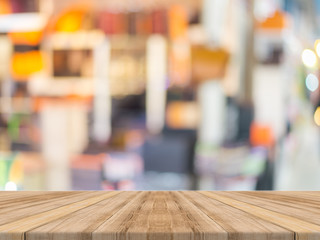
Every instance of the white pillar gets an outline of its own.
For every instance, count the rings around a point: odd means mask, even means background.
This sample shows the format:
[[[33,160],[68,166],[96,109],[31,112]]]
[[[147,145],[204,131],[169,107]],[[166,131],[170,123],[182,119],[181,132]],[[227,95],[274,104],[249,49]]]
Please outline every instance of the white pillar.
[[[146,116],[147,128],[151,133],[156,134],[161,132],[165,123],[166,90],[167,66],[167,44],[166,40],[163,36],[159,35],[154,35],[148,38],[147,45],[146,61],[147,63],[147,75],[146,98]]]
[[[224,93],[221,82],[218,80],[211,80],[205,82],[200,85],[198,92],[198,98],[201,115],[199,127],[199,141],[201,142],[210,144],[218,146],[222,144],[224,137],[225,132],[224,129],[226,128],[225,124],[225,120],[226,102]]]
[[[229,1],[227,0],[203,0],[202,17],[202,23],[208,36],[209,40],[213,42],[218,45],[218,46],[222,44],[224,34],[226,27],[226,23],[228,12],[228,7]]]
[[[110,50],[110,44],[108,40],[105,40],[104,42],[96,47],[94,51],[94,95],[93,132],[93,136],[96,141],[101,142],[107,142],[111,134],[111,102],[109,82],[109,72]]]
[[[61,191],[66,190],[70,190],[71,183],[70,182],[69,161],[70,155],[69,151],[70,145],[69,147],[68,130],[68,108],[62,106],[47,104],[43,108],[41,112],[42,143],[42,153],[46,162],[46,174],[47,182],[46,180],[47,190],[53,191],[57,190]]]

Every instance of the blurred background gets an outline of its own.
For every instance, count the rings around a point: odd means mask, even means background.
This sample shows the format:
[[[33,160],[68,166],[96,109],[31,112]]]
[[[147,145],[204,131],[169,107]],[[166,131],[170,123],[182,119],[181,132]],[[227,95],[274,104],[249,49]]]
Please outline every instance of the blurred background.
[[[320,0],[0,0],[0,190],[320,190],[320,91],[319,87],[320,59]]]

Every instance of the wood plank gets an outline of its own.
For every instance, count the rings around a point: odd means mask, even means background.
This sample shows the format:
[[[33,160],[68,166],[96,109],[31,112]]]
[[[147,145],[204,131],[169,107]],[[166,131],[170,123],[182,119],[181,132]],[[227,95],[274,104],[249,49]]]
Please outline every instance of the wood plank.
[[[74,195],[80,194],[82,193],[80,192],[62,192],[58,193],[49,193],[47,194],[43,193],[32,196],[27,196],[23,195],[23,197],[13,197],[12,199],[5,201],[7,200],[0,201],[0,214],[5,214],[5,213],[9,208],[10,210],[17,209],[26,207],[30,207],[34,204],[38,205],[46,202],[50,202],[54,201],[59,198],[66,198],[70,197]]]
[[[137,215],[135,215],[142,207],[145,203],[147,199],[150,194],[149,192],[139,192],[131,201],[110,218],[108,219],[92,233],[92,239],[99,240],[104,239],[102,240],[117,239],[125,239],[126,230],[129,224],[134,220]]]
[[[136,239],[160,240],[192,239],[227,240],[227,233],[219,225],[214,222],[207,216],[198,210],[195,206],[188,202],[175,200],[173,196],[168,192],[145,192],[146,195],[143,198],[131,203],[93,232],[93,240],[101,240]]]
[[[2,207],[7,204],[23,201],[25,201],[25,202],[34,200],[36,198],[49,198],[53,196],[60,195],[66,195],[75,194],[78,192],[24,192],[22,195],[21,192],[1,192],[0,199],[0,207]]]
[[[127,239],[139,240],[156,239],[188,240],[195,239],[208,239],[223,240],[227,239],[227,232],[207,216],[197,209],[194,205],[171,192],[151,192],[149,197],[145,204],[137,214],[138,216],[127,231]]]
[[[249,199],[253,197],[259,199],[263,199],[268,201],[266,202],[285,203],[290,203],[293,205],[305,208],[316,209],[320,209],[320,192],[314,193],[308,193],[308,192],[301,194],[297,195],[294,193],[289,195],[288,193],[284,192],[273,192],[270,191],[266,192],[256,192],[261,194],[255,194],[255,192],[235,192],[235,194],[240,194]]]
[[[280,203],[283,202],[287,202],[291,203],[296,206],[302,207],[304,206],[313,208],[317,209],[320,208],[320,193],[308,192],[301,193],[301,192],[295,193],[297,192],[291,192],[291,194],[284,192],[278,192],[265,191],[261,192],[237,192],[238,194],[242,193],[243,194],[249,198],[252,196],[259,198],[266,199],[268,199],[268,201],[275,201]]]
[[[106,192],[108,193],[99,194],[96,196],[87,198],[87,199],[79,201],[60,207],[47,211],[43,212],[30,216],[18,219],[18,220],[0,226],[0,240],[25,240],[25,232],[29,231],[33,229],[42,225],[60,218],[74,212],[94,204],[103,200],[112,197],[120,192]]]
[[[290,216],[269,210],[253,205],[240,201],[230,197],[225,197],[222,193],[207,192],[201,191],[201,195],[202,194],[209,197],[236,208],[246,212],[254,216],[274,223],[282,227],[290,230],[295,232],[295,239],[304,240],[320,240],[320,226],[315,224],[298,219]]]
[[[307,206],[299,203],[299,201],[295,202],[295,198],[278,199],[271,198],[273,199],[266,201],[268,195],[263,194],[264,198],[260,197],[253,196],[247,193],[231,193],[224,192],[226,193],[218,193],[228,197],[235,198],[240,201],[266,209],[283,214],[308,222],[313,223],[320,225],[320,205],[313,205],[313,207]]]
[[[100,192],[81,192],[74,194],[68,194],[62,197],[58,195],[56,200],[53,196],[52,200],[43,200],[43,198],[36,198],[30,203],[21,203],[21,206],[19,201],[16,201],[14,207],[7,207],[0,210],[0,214],[6,216],[6,218],[0,218],[0,226],[4,224],[8,223],[30,216],[40,213],[48,211],[66,205],[95,196],[100,195]]]
[[[136,193],[132,192],[125,193],[123,192],[119,194],[87,207],[60,218],[27,232],[26,237],[27,240],[55,240],[66,239],[70,240],[85,239],[91,239],[92,232],[96,229],[105,221],[114,215],[118,211],[125,206],[128,202],[132,200]]]
[[[229,239],[241,239],[252,240],[257,239],[262,240],[277,239],[290,240],[294,240],[294,232],[281,227],[263,219],[257,218],[252,215],[248,213],[211,198],[209,198],[197,192],[183,192],[179,193],[174,194],[180,194],[182,195],[196,206],[200,210],[202,211],[221,226],[224,229],[229,233]]]

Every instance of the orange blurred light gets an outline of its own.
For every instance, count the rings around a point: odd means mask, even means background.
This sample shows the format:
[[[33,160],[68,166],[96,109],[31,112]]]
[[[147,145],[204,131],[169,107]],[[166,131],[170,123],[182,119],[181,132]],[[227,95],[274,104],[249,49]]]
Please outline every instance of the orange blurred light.
[[[317,39],[314,44],[314,47],[316,52],[319,58],[320,56],[320,39]]]
[[[186,36],[187,26],[188,22],[187,15],[186,11],[184,7],[179,5],[174,5],[170,8],[169,13],[169,30],[170,36],[173,40],[174,39],[181,37],[185,37]]]
[[[314,120],[316,124],[316,125],[320,126],[320,107],[317,107],[317,108],[314,114]]]
[[[8,34],[9,37],[14,44],[31,45],[36,45],[40,44],[42,38],[42,34],[44,34],[40,31],[35,31],[37,32],[12,32]]]
[[[23,81],[28,79],[30,75],[43,69],[44,65],[43,54],[39,51],[32,51],[28,52],[14,53],[11,60],[11,73],[14,79],[17,80]]]
[[[5,0],[0,0],[0,14],[10,14],[11,12],[11,8],[9,2],[11,1]]]
[[[175,129],[195,129],[198,125],[198,108],[196,103],[192,102],[173,101],[168,104],[167,109],[167,114],[166,121],[168,126]]]
[[[85,5],[79,4],[71,6],[70,7],[66,9],[61,13],[51,22],[51,26],[52,26],[54,31],[63,32],[73,32],[81,30],[85,16],[91,9],[92,7],[89,5],[83,4]]]
[[[284,29],[287,25],[287,16],[282,12],[278,10],[274,12],[274,15],[268,18],[264,21],[259,23],[258,26],[258,28],[265,29]]]
[[[271,127],[265,125],[261,125],[256,123],[254,123],[251,125],[250,132],[250,143],[254,146],[272,146],[272,145],[274,142],[274,138]]]
[[[56,31],[65,32],[73,32],[79,30],[81,27],[82,18],[82,14],[77,12],[71,12],[63,16],[58,20],[56,25],[55,28]]]
[[[55,105],[61,105],[76,104],[80,105],[81,104],[85,106],[90,107],[90,105],[92,101],[92,97],[84,96],[68,95],[70,96],[60,97],[59,99],[47,97],[34,97],[32,103],[32,109],[34,112],[38,112],[42,110],[42,109],[46,104]]]

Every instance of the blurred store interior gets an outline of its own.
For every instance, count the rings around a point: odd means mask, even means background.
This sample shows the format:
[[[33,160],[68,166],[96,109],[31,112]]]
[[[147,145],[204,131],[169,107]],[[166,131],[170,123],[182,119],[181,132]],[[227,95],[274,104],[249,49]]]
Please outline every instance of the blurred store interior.
[[[320,190],[320,90],[319,86],[320,68],[320,0],[0,0],[0,190]]]

